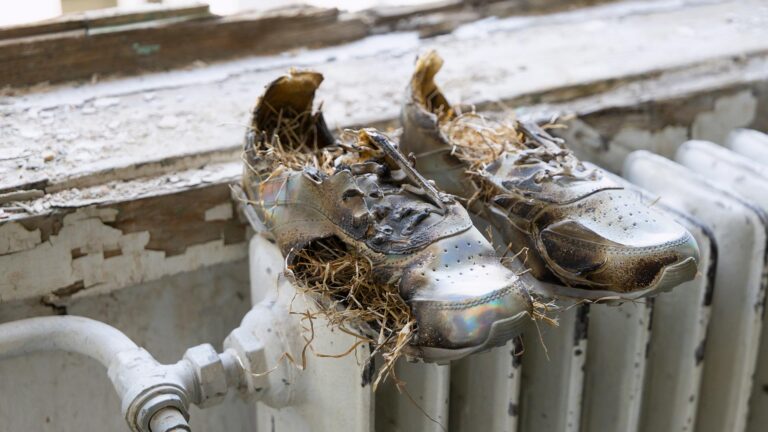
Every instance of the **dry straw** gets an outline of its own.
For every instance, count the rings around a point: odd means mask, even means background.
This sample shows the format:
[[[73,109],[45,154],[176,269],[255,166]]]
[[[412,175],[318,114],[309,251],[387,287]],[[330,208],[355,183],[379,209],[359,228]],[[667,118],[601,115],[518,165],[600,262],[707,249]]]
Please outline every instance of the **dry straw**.
[[[301,292],[308,294],[316,301],[329,325],[342,330],[372,344],[375,352],[381,353],[385,362],[380,369],[374,382],[374,390],[382,380],[393,375],[394,363],[404,352],[413,336],[414,321],[409,307],[402,298],[396,285],[377,282],[373,275],[373,265],[370,260],[333,237],[313,242],[307,247],[296,252],[288,268],[292,273]]]

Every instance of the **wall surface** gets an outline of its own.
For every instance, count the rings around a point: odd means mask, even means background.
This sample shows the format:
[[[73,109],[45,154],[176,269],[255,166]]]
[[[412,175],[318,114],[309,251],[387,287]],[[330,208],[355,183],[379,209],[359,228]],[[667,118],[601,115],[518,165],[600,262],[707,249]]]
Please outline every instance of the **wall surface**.
[[[105,322],[119,329],[154,355],[161,363],[177,362],[188,347],[203,343],[210,343],[220,350],[223,339],[240,321],[249,308],[250,302],[247,263],[242,260],[160,279],[153,282],[133,286],[108,294],[76,299],[65,305],[68,314],[85,316]],[[36,355],[0,361],[0,432],[42,432],[129,431],[121,415],[119,401],[104,369],[94,361],[77,355],[56,353]],[[248,403],[230,396],[223,404],[202,411],[193,407],[191,419],[195,432],[240,432],[253,431],[252,422],[253,411]],[[0,304],[0,322],[28,317],[55,313],[52,308],[39,303],[26,301]]]

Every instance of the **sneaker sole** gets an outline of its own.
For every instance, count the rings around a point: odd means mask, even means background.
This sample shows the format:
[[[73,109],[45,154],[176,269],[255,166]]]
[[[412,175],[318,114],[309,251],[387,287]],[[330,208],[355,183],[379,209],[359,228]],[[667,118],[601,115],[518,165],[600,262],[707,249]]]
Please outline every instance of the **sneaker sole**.
[[[489,332],[484,342],[478,345],[469,347],[454,349],[427,347],[420,348],[423,362],[427,363],[448,364],[450,361],[459,359],[475,353],[489,350],[493,348],[505,345],[511,339],[521,334],[526,325],[531,321],[529,312],[521,312],[513,316],[497,321],[492,324]]]
[[[538,281],[533,287],[533,291],[543,296],[587,300],[595,302],[616,303],[635,300],[669,291],[681,284],[694,278],[698,270],[698,266],[695,258],[691,257],[679,263],[664,268],[652,285],[646,289],[624,293],[620,293],[613,291],[576,288]]]

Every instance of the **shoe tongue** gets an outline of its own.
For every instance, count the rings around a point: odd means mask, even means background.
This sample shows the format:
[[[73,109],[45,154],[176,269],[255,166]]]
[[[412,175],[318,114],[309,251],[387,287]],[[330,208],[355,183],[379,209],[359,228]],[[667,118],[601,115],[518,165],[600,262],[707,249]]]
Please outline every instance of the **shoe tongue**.
[[[553,137],[534,123],[519,122],[518,126],[529,140],[526,144],[528,148],[517,152],[507,152],[484,169],[491,182],[504,189],[521,193],[526,196],[541,200],[560,204],[574,201],[601,190],[610,189],[621,189],[622,187],[602,174],[598,169],[586,167],[567,150],[561,147],[557,138]]]
[[[507,153],[486,168],[485,172],[488,180],[492,183],[503,189],[543,201],[561,204],[577,200],[601,190],[612,189],[622,189],[622,187],[605,176],[590,176],[588,171],[584,176],[557,176],[541,181],[540,175],[552,167],[543,162],[519,163],[518,156]]]
[[[359,143],[365,145],[373,147],[381,151],[384,156],[388,166],[391,170],[397,168],[397,170],[391,171],[394,180],[403,181],[408,179],[415,188],[411,191],[426,198],[429,201],[443,214],[446,208],[446,204],[450,204],[452,200],[448,195],[442,194],[429,182],[414,169],[411,164],[388,138],[374,129],[362,129],[359,134]]]
[[[348,205],[354,202],[357,209],[365,209],[366,231],[360,235],[372,250],[389,255],[396,254],[413,253],[440,239],[465,231],[471,227],[471,221],[464,210],[448,195],[441,194],[417,172],[386,136],[372,129],[359,131],[356,144],[341,143],[347,150],[334,161],[336,176],[345,177],[352,188],[342,197]]]

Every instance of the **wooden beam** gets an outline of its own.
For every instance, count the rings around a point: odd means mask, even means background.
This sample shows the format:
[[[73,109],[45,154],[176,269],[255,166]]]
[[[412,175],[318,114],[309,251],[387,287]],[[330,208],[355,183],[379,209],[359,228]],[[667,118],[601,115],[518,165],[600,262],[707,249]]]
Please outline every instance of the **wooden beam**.
[[[117,73],[126,74],[162,70],[190,64],[198,60],[217,61],[245,55],[272,54],[299,47],[318,47],[358,39],[368,34],[368,27],[361,19],[340,17],[337,10],[306,7],[299,7],[264,13],[255,13],[196,19],[150,21],[115,27],[101,27],[98,32],[77,27],[56,33],[47,33],[0,40],[0,74],[3,78],[2,84],[16,86],[42,82],[61,82]]]
[[[207,4],[203,4],[179,6],[153,5],[148,4],[140,8],[126,11],[119,8],[110,8],[78,13],[67,14],[53,19],[33,23],[7,27],[0,27],[0,40],[67,31],[78,29],[89,30],[107,27],[113,27],[143,22],[173,19],[177,20],[188,19],[193,19],[212,16]]]
[[[43,22],[0,29],[0,85],[19,87],[43,82],[54,83],[118,74],[122,76],[188,66],[197,61],[210,62],[250,55],[272,54],[302,47],[317,47],[337,44],[388,31],[418,31],[423,38],[448,33],[460,25],[489,16],[505,16],[572,8],[588,4],[608,2],[614,0],[581,0],[575,3],[567,0],[489,0],[478,2],[459,0],[439,0],[428,4],[370,9],[353,14],[340,14],[338,10],[299,6],[294,6],[263,12],[249,12],[223,17],[210,14],[207,5],[170,7],[153,5],[136,11],[125,12],[120,9],[110,9],[69,15]]]
[[[430,2],[423,4],[374,7],[366,11],[366,14],[372,18],[375,26],[393,26],[397,23],[407,19],[430,14],[445,12],[454,12],[463,9],[466,4],[464,0],[437,0],[439,1]]]

